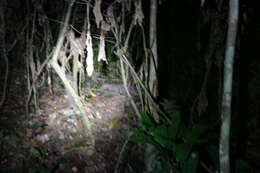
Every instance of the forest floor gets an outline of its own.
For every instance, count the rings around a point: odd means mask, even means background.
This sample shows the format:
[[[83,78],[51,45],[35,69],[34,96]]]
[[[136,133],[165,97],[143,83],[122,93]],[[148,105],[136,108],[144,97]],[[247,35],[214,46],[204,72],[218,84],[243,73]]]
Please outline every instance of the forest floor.
[[[27,97],[26,79],[19,76],[12,75],[13,77],[9,85],[13,87],[8,88],[8,95],[6,103],[0,110],[0,173],[10,173],[8,172],[25,173],[138,173],[143,172],[145,168],[144,161],[144,146],[129,142],[128,138],[131,132],[131,129],[138,126],[138,120],[131,106],[130,101],[125,92],[122,82],[117,79],[100,78],[96,81],[89,81],[82,90],[81,95],[85,105],[89,109],[89,113],[82,115],[74,105],[70,98],[62,87],[55,86],[52,94],[48,89],[44,88],[39,91],[39,108],[26,116],[25,109],[25,105]],[[260,128],[256,126],[251,128],[248,138],[246,159],[251,165],[254,170],[250,172],[259,172],[260,158],[260,145],[259,140]],[[95,146],[90,143],[90,133],[86,130],[84,118],[89,118],[92,123],[93,133],[95,137]],[[236,148],[236,144],[240,142],[240,138],[231,139],[231,148]],[[133,88],[131,91],[138,105],[138,96]],[[234,159],[239,159],[236,155],[232,155]]]
[[[64,91],[64,89],[55,89],[52,94],[45,88],[40,91],[39,109],[33,113],[30,114],[29,118],[25,116],[25,100],[21,94],[16,94],[24,89],[21,88],[13,91],[8,103],[1,111],[0,122],[0,172],[45,172],[63,173],[76,172],[88,173],[123,172],[142,172],[144,168],[143,157],[143,148],[127,141],[132,127],[137,126],[137,118],[130,104],[130,101],[125,92],[123,85],[120,81],[102,80],[102,82],[91,84],[93,85],[82,89],[82,98],[92,114],[86,115],[82,115],[73,105]],[[95,145],[91,145],[89,138],[89,133],[84,125],[84,116],[90,119],[92,123],[92,127],[95,138]]]

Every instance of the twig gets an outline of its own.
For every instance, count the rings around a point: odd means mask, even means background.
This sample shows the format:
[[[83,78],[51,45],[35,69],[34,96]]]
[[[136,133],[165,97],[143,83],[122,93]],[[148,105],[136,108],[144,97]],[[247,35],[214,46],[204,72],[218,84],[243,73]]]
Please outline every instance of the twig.
[[[205,169],[210,173],[214,173],[214,171],[213,171],[209,168],[202,162],[200,162],[200,163],[204,169]]]
[[[86,127],[86,132],[88,132],[90,136],[91,140],[91,142],[94,146],[95,142],[94,136],[92,130],[92,125],[91,123],[85,115],[87,112],[87,111],[91,112],[83,104],[81,101],[80,97],[78,96],[70,84],[66,77],[64,72],[61,68],[58,63],[58,59],[59,53],[63,44],[64,39],[66,30],[67,30],[68,25],[73,4],[74,4],[75,0],[72,0],[69,5],[68,10],[66,14],[64,25],[61,29],[59,35],[54,52],[52,58],[50,62],[52,66],[59,76],[67,89],[68,89],[74,99],[76,104],[78,107],[80,111],[84,116],[83,115],[84,124]]]
[[[124,143],[119,155],[119,158],[118,158],[114,172],[115,173],[119,172],[117,171],[119,167],[120,163],[122,159],[123,153],[125,150],[130,137],[132,136],[132,132],[130,132],[127,138]]]
[[[9,52],[14,48],[16,44],[20,39],[24,32],[27,26],[26,24],[22,29],[18,36],[17,35],[17,39],[13,41],[14,42],[10,45],[12,46],[9,46],[9,49],[8,47],[7,52]]]
[[[125,53],[124,55],[123,50],[120,49],[115,52],[114,52],[119,58],[123,60],[123,61],[130,69],[134,78],[136,81],[141,87],[145,93],[147,95],[149,100],[150,100],[152,104],[159,113],[164,116],[167,121],[170,122],[171,122],[167,116],[163,113],[159,107],[159,106],[154,100],[147,89],[146,88],[139,77],[138,76],[131,64],[129,63],[128,58],[127,60]]]
[[[136,114],[140,119],[141,117],[141,115],[133,99],[132,95],[131,95],[127,86],[126,76],[125,74],[125,70],[124,66],[123,61],[124,60],[120,59],[121,73],[124,86],[125,90],[127,94],[130,99],[130,101],[133,107]]]

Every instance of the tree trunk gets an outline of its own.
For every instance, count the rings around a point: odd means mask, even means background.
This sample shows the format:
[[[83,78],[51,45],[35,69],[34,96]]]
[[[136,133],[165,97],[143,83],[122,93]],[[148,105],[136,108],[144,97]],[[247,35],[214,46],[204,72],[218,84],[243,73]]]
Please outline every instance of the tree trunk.
[[[234,58],[237,28],[238,17],[239,5],[239,0],[230,0],[229,7],[229,11],[228,30],[226,48],[224,66],[224,76],[222,106],[222,112],[221,116],[222,120],[220,135],[219,151],[220,157],[219,155],[220,163],[220,173],[229,173],[230,171],[229,154],[229,145],[230,129],[231,111],[232,89],[233,67]]]

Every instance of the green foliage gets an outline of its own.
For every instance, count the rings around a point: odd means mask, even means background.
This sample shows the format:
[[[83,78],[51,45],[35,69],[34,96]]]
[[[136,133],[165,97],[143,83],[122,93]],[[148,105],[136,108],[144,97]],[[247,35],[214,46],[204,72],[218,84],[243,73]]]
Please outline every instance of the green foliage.
[[[177,110],[174,111],[175,107],[167,103],[165,109],[169,116],[172,123],[156,123],[147,113],[142,113],[141,116],[142,126],[133,129],[133,134],[130,138],[130,141],[145,144],[152,145],[159,153],[161,161],[163,160],[169,164],[167,165],[172,165],[173,160],[175,162],[175,166],[170,168],[176,172],[185,173],[196,173],[198,169],[199,157],[199,148],[203,148],[206,151],[209,139],[206,137],[209,127],[202,124],[196,124],[188,123],[188,125],[183,122],[181,112]],[[160,170],[156,169],[152,172],[170,172],[169,168],[167,169],[163,167]],[[214,153],[211,153],[211,157],[215,157]],[[167,170],[169,171],[162,171]]]
[[[54,153],[49,152],[45,152],[43,151],[39,148],[35,147],[32,147],[28,149],[29,156],[32,158],[32,162],[31,166],[33,167],[28,168],[28,172],[33,173],[49,173],[53,172],[56,165],[57,164],[48,164],[44,163],[44,160],[49,159],[49,158],[54,156]]]
[[[29,149],[30,156],[35,159],[40,159],[42,156],[41,152],[38,148],[32,147]]]
[[[88,100],[92,98],[92,95],[88,94],[89,95],[85,95],[84,100]]]

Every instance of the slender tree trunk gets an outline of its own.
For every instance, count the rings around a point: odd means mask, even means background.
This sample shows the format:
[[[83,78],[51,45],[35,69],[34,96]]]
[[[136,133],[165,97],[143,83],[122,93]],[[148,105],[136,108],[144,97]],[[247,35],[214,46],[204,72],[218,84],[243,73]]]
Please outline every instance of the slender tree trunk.
[[[149,34],[151,53],[149,69],[149,88],[153,97],[156,98],[158,93],[157,90],[157,74],[158,62],[157,43],[157,0],[150,0],[150,29]]]
[[[156,98],[158,94],[157,71],[158,63],[157,44],[157,0],[150,0],[150,20],[149,35],[150,47],[151,51],[150,56],[148,70],[149,68],[149,81],[148,79],[149,85],[149,89],[152,97]],[[153,170],[153,161],[151,155],[151,153],[155,153],[156,150],[154,145],[148,144],[146,146],[145,157],[146,169],[147,173]],[[150,111],[153,113],[153,116],[156,121],[159,121],[159,117],[151,102],[150,101],[148,102]]]
[[[226,48],[224,66],[224,76],[222,106],[222,112],[221,116],[222,120],[220,135],[219,151],[220,157],[219,156],[220,162],[220,173],[228,173],[230,172],[229,151],[229,146],[230,128],[231,112],[232,90],[233,67],[233,66],[235,50],[237,27],[239,8],[239,0],[230,0],[229,7],[229,11],[228,30]]]

